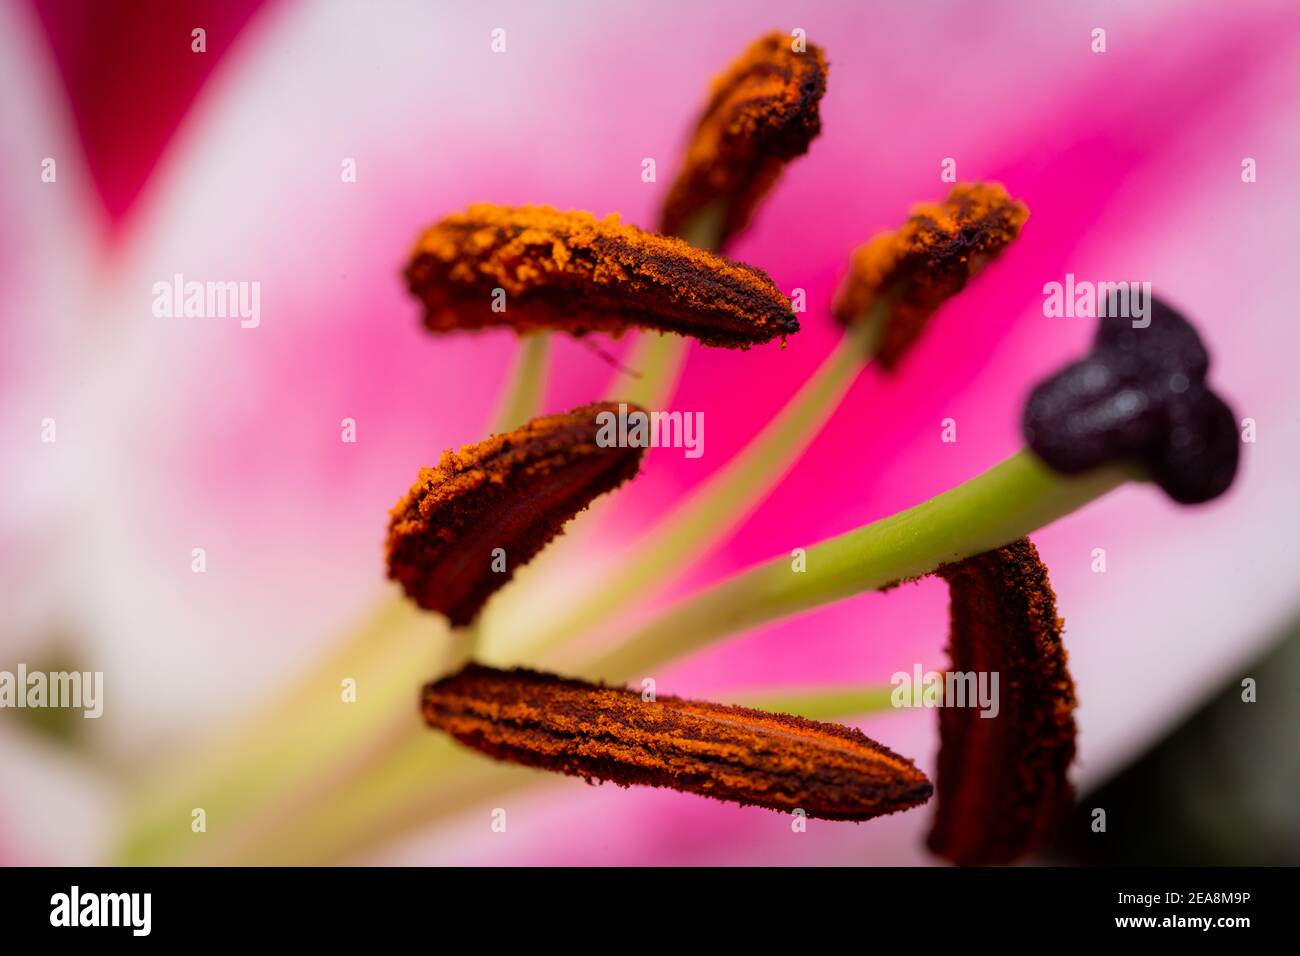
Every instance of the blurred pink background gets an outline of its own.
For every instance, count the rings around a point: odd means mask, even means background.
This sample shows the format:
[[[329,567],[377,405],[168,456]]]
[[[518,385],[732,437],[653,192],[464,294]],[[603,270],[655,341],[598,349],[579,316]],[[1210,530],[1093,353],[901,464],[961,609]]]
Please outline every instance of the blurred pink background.
[[[476,200],[583,208],[651,226],[710,78],[762,31],[802,27],[831,60],[821,139],[792,167],[730,255],[767,270],[783,290],[807,289],[808,311],[786,350],[692,351],[672,408],[706,413],[706,453],[697,461],[663,448],[607,510],[613,520],[585,548],[595,563],[742,446],[797,388],[837,339],[826,309],[853,246],[946,192],[939,163],[954,157],[960,180],[998,180],[1032,209],[1020,242],[945,310],[897,376],[868,373],[795,471],[680,591],[915,503],[978,473],[1018,448],[1019,406],[1029,386],[1084,346],[1093,322],[1042,317],[1042,285],[1073,271],[1079,278],[1146,281],[1200,324],[1214,355],[1212,382],[1258,430],[1232,492],[1206,508],[1179,510],[1150,489],[1129,488],[1035,536],[1056,586],[1080,702],[1079,785],[1098,784],[1168,730],[1279,634],[1300,609],[1294,537],[1300,526],[1295,222],[1300,222],[1300,10],[1292,3],[721,3],[691,4],[323,2],[102,4],[32,0],[0,8],[0,583],[0,668],[65,651],[107,676],[106,716],[83,727],[78,748],[53,745],[0,714],[0,862],[93,862],[106,859],[131,777],[278,694],[386,591],[381,550],[387,509],[442,448],[482,438],[516,352],[509,333],[434,339],[423,332],[398,272],[420,228]],[[365,860],[410,863],[922,863],[927,809],[854,827],[815,823],[796,838],[783,817],[676,794],[556,781],[516,800],[509,839],[493,839],[475,811],[372,851]],[[724,643],[672,669],[659,690],[713,698],[758,689],[877,684],[914,663],[942,667],[946,589],[930,582],[851,600]],[[261,282],[261,323],[153,318],[151,286],[173,276]],[[601,395],[614,370],[580,342],[558,344],[547,408],[561,410]],[[931,769],[936,745],[933,714],[910,710],[863,721],[864,731]],[[208,573],[190,573],[191,548],[207,548]],[[339,442],[341,418],[357,419],[358,443]],[[660,182],[641,182],[642,158],[656,157]],[[208,53],[189,52],[194,26],[207,29]],[[57,159],[58,183],[40,182],[42,158]],[[492,28],[507,29],[507,53],[489,51]],[[44,417],[57,419],[58,443],[40,443]],[[957,420],[958,442],[940,443],[940,421]],[[1257,160],[1258,182],[1242,183],[1242,158]],[[1090,52],[1093,28],[1106,29],[1107,53]],[[1107,549],[1108,573],[1089,570],[1096,547]],[[357,183],[340,181],[343,159],[356,159]]]

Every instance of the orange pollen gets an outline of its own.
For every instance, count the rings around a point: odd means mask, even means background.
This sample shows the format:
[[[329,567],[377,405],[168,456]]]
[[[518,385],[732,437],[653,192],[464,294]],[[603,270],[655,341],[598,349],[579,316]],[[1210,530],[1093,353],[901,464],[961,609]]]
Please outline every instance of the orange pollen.
[[[787,162],[807,152],[812,141],[821,131],[819,104],[825,91],[827,66],[823,51],[814,45],[797,52],[792,36],[776,32],[760,38],[713,83],[710,99],[697,122],[683,168],[669,192],[661,218],[661,232],[679,234],[690,219],[713,204],[722,210],[722,244],[748,225],[756,204],[769,192]]]
[[[943,203],[917,206],[900,230],[878,234],[854,252],[849,275],[840,289],[833,308],[837,319],[845,325],[864,319],[874,305],[886,302],[890,311],[876,355],[883,368],[892,369],[920,335],[933,313],[1004,250],[1018,235],[1029,214],[1026,206],[1011,199],[1000,185],[975,183],[956,185]]]
[[[618,403],[597,403],[562,414],[536,418],[517,429],[444,454],[437,468],[421,468],[418,480],[392,510],[387,543],[388,573],[420,607],[446,615],[454,627],[469,624],[491,595],[513,578],[514,571],[532,558],[595,498],[637,475],[644,447],[604,447],[597,442],[600,413],[618,414]]]
[[[507,326],[521,333],[549,328],[580,335],[595,331],[619,334],[633,326],[693,337],[707,345],[745,349],[799,331],[790,303],[764,271],[698,249],[679,239],[650,233],[622,223],[616,214],[601,219],[582,211],[561,212],[547,206],[503,207],[480,203],[448,217],[426,230],[417,243],[405,273],[409,289],[425,305],[424,323],[433,333]]]
[[[526,670],[503,671],[473,664],[458,673],[426,686],[422,697],[425,722],[495,759],[615,784],[665,787],[742,804],[836,820],[864,820],[914,807],[930,798],[932,785],[911,761],[896,754],[852,728],[785,715],[664,696],[645,701],[640,693]]]
[[[941,707],[936,812],[928,843],[933,852],[961,865],[1005,864],[1044,847],[1071,808],[1073,795],[1067,772],[1075,754],[1074,689],[1061,636],[1062,629],[1047,571],[1031,541],[1024,539],[937,570],[950,587],[950,667],[953,672],[999,674],[997,716],[983,717],[978,707]]]

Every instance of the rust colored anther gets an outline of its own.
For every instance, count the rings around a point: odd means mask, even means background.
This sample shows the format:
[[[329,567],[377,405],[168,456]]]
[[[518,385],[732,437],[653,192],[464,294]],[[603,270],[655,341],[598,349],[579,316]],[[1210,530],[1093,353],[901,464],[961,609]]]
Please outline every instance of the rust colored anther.
[[[650,233],[622,223],[616,214],[600,219],[584,211],[561,212],[547,206],[504,207],[480,203],[440,221],[421,235],[405,273],[410,292],[424,303],[426,327],[437,333],[502,326],[525,332],[548,328],[580,335],[595,331],[619,334],[630,328],[651,329],[693,337],[707,345],[744,349],[798,332],[798,323],[787,299],[763,271],[695,248],[680,239]]]
[[[691,218],[713,205],[722,215],[720,242],[724,243],[747,226],[755,206],[773,186],[787,162],[807,152],[811,141],[821,132],[819,104],[825,90],[827,66],[823,52],[814,45],[796,52],[796,39],[778,32],[760,38],[714,82],[710,98],[696,126],[683,168],[669,192],[661,218],[661,232],[678,234]]]
[[[862,320],[876,303],[888,303],[890,314],[877,348],[876,358],[884,368],[892,370],[921,333],[932,314],[1015,239],[1028,216],[1028,207],[1011,199],[1001,185],[973,183],[956,185],[943,203],[918,205],[900,230],[878,234],[854,252],[849,273],[832,306],[837,319],[845,325]]]
[[[597,442],[599,413],[618,413],[618,403],[586,405],[564,414],[537,418],[513,431],[444,453],[438,467],[421,469],[418,480],[392,510],[387,544],[388,576],[401,583],[405,591],[420,607],[445,614],[454,627],[469,624],[490,596],[562,530],[564,524],[598,497],[636,475],[645,448],[603,447]]]
[[[647,702],[640,693],[524,670],[503,671],[472,664],[460,672],[424,688],[423,713],[428,725],[444,730],[463,743],[497,759],[595,780],[662,787],[785,812],[801,809],[810,817],[840,820],[862,820],[915,807],[930,798],[931,784],[911,761],[897,755],[853,729],[791,716],[663,696]]]
[[[1061,638],[1062,628],[1046,569],[1031,542],[1025,539],[942,568],[937,573],[948,582],[950,591],[950,670],[960,673],[997,673],[1000,698],[996,716],[983,717],[979,708],[946,706],[941,709],[935,821],[927,843],[936,854],[962,865],[1004,864],[1044,847],[1070,808],[1073,796],[1067,773],[1075,753],[1074,691]]]

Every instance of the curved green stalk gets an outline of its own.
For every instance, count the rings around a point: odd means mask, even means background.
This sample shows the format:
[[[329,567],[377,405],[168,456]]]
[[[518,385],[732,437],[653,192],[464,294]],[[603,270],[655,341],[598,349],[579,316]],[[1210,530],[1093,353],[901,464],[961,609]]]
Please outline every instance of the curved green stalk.
[[[493,434],[512,430],[539,414],[544,396],[550,336],[548,332],[535,332],[524,336],[513,373],[513,379],[495,419]]]
[[[805,549],[802,572],[790,557],[775,558],[707,589],[673,607],[593,663],[581,668],[580,673],[590,679],[624,681],[649,675],[649,671],[727,635],[900,581],[928,574],[939,566],[1008,544],[1099,498],[1135,475],[1129,468],[1106,467],[1073,479],[1056,474],[1024,450],[968,482],[912,508]]]

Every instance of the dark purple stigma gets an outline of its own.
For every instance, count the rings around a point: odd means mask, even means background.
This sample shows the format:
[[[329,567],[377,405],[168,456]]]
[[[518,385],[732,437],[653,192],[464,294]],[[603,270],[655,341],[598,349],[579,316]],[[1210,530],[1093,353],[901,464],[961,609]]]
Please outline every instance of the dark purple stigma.
[[[1136,328],[1129,318],[1102,318],[1090,353],[1034,387],[1024,409],[1022,429],[1027,444],[1052,470],[1071,475],[1125,460],[1141,461],[1151,476],[1176,502],[1194,504],[1212,500],[1228,488],[1234,477],[1240,453],[1235,417],[1230,408],[1205,383],[1210,357],[1193,325],[1168,305],[1153,296],[1148,326]]]

